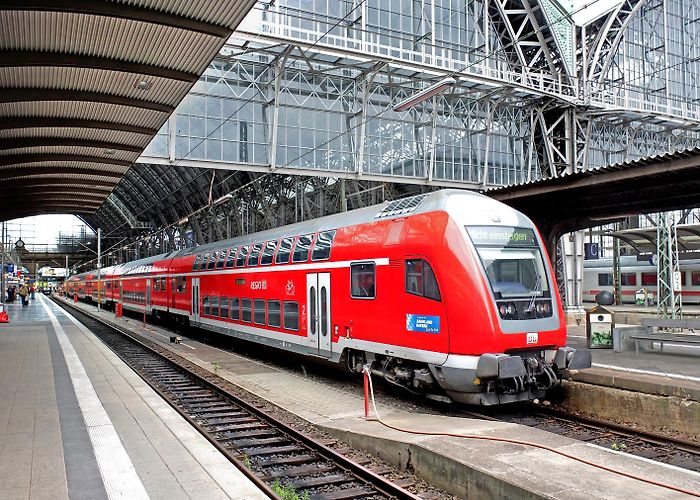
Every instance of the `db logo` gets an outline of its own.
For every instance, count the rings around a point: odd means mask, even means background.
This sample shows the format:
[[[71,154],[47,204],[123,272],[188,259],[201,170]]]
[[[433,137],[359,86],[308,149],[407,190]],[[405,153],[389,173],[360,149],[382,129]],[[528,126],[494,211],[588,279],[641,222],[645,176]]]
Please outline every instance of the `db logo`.
[[[288,280],[287,284],[286,285],[286,295],[291,296],[295,295],[295,286],[292,280]]]

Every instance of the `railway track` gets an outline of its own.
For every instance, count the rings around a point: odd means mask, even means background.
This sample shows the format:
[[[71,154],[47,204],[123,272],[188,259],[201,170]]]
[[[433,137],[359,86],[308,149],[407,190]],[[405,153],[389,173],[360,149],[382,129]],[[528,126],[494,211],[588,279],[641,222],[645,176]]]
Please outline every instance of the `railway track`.
[[[213,380],[208,380],[188,370],[169,357],[148,346],[149,342],[136,338],[130,333],[114,327],[71,307],[71,312],[154,389],[269,496],[305,500],[337,500],[354,498],[371,499],[415,499],[419,498],[396,484],[352,460],[225,390]]]
[[[491,412],[457,411],[458,415],[467,417],[510,422],[528,426],[593,444],[603,447],[694,471],[700,472],[700,446],[689,442],[671,439],[667,437],[638,431],[611,423],[598,421],[592,418],[576,416],[554,409],[544,407],[534,410],[530,409],[510,410],[506,408]]]

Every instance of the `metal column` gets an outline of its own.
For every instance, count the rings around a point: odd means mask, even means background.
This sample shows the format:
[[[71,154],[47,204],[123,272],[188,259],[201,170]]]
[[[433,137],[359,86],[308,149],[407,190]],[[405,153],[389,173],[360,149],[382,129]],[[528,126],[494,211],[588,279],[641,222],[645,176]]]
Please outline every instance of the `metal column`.
[[[657,250],[658,262],[657,283],[658,297],[657,316],[664,318],[678,319],[682,318],[681,284],[681,275],[679,267],[676,226],[674,214],[670,212],[658,213],[657,226]]]

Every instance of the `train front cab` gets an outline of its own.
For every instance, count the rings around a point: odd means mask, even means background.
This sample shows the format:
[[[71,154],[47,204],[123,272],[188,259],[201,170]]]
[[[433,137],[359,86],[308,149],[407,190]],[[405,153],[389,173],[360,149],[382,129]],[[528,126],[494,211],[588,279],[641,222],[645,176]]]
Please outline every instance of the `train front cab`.
[[[459,326],[450,330],[450,355],[443,365],[430,367],[434,376],[449,396],[456,401],[470,404],[491,405],[542,398],[547,390],[555,386],[568,370],[587,368],[591,363],[589,350],[578,351],[566,346],[566,328],[563,311],[550,264],[540,238],[531,222],[520,213],[494,205],[491,225],[479,225],[472,219],[461,214],[453,217],[454,225],[447,230],[447,239],[461,244],[455,245],[454,258],[463,262],[459,272],[442,273],[448,289],[462,291],[452,298],[447,311],[451,325]]]

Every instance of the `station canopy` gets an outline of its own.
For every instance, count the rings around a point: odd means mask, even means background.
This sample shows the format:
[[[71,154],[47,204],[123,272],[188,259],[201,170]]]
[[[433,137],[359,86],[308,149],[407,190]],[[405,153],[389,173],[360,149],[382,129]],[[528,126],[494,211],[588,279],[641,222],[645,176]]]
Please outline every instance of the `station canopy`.
[[[4,2],[0,9],[0,217],[4,220],[42,213],[73,213],[87,218],[96,212],[206,68],[208,64],[254,4],[256,0],[208,0],[176,2],[161,0],[82,1],[54,0],[44,1],[25,0]]]

